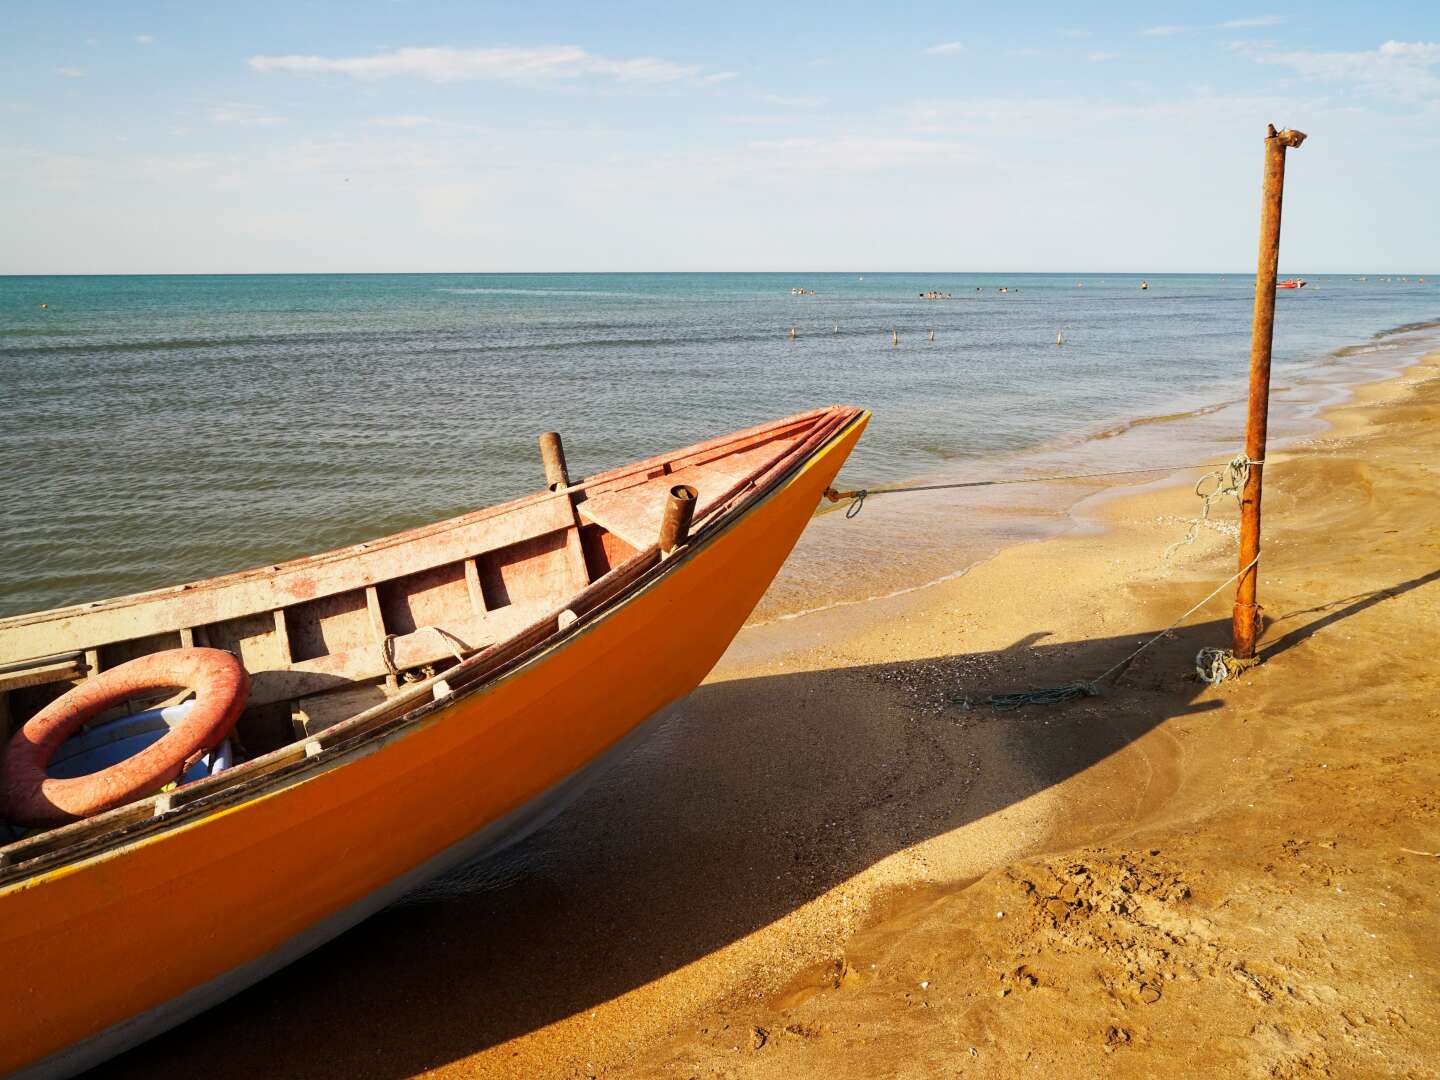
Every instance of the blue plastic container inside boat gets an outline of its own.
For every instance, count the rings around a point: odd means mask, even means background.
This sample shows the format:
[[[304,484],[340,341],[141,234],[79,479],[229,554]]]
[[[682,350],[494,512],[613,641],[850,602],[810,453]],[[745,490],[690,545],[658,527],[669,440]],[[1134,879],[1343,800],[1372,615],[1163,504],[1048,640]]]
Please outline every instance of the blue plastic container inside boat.
[[[103,770],[131,757],[158,741],[171,727],[184,719],[194,704],[193,700],[161,709],[154,709],[109,721],[71,737],[55,752],[47,771],[52,778],[69,779],[87,775]],[[223,771],[232,764],[232,751],[228,738],[214,751],[201,759],[180,778],[180,783],[189,783]]]

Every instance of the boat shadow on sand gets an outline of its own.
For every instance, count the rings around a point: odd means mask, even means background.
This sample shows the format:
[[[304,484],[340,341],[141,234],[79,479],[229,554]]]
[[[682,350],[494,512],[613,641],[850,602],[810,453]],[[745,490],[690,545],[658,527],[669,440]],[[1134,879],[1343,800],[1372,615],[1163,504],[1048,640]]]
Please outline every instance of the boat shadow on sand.
[[[283,1075],[401,1077],[445,1065],[585,1011],[676,970],[771,924],[887,857],[933,837],[966,827],[1100,764],[1162,725],[1177,727],[1222,705],[1188,670],[1198,648],[1226,640],[1229,624],[1219,620],[1174,631],[1100,695],[1053,707],[1001,712],[976,703],[990,690],[1061,683],[1103,669],[1127,654],[1145,634],[1053,643],[1041,632],[996,652],[713,682],[672,708],[637,749],[549,826],[496,861],[452,876],[421,898],[390,908],[244,993],[104,1066],[96,1075]],[[1270,660],[1327,626],[1440,577],[1435,573],[1285,616],[1268,630]],[[1074,804],[1073,811],[1101,823],[1134,817],[1139,800],[1164,800],[1152,778],[1084,789],[1104,805]]]

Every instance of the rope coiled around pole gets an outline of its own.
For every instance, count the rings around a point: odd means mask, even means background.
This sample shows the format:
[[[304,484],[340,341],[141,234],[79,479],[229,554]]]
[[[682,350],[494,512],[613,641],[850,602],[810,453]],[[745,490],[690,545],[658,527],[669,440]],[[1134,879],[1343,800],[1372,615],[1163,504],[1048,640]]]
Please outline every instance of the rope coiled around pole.
[[[1186,536],[1165,548],[1163,559],[1168,562],[1178,549],[1194,543],[1202,526],[1208,522],[1212,504],[1223,496],[1233,495],[1238,505],[1241,501],[1251,468],[1258,465],[1263,465],[1263,461],[1253,461],[1243,452],[1220,468],[1199,478],[1195,486],[1195,494],[1202,499],[1202,511],[1200,517],[1192,520]],[[1207,491],[1206,484],[1213,481],[1214,487]]]

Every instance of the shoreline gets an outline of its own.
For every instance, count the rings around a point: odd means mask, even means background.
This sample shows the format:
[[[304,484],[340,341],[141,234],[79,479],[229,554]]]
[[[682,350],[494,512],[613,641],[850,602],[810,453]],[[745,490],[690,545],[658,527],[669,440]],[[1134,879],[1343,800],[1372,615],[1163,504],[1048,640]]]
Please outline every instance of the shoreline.
[[[979,692],[1058,683],[1103,669],[1229,574],[1234,545],[1208,533],[1157,577],[1158,552],[1181,533],[1197,502],[1172,476],[1131,489],[1090,492],[1066,512],[1066,535],[1007,547],[941,585],[742,632],[740,646],[622,767],[565,816],[476,879],[381,915],[251,992],[118,1061],[116,1075],[163,1075],[209,1053],[205,1048],[263,1023],[275,1041],[252,1064],[282,1059],[307,1072],[377,1075],[728,1075],[837,1046],[829,1036],[777,1038],[758,1051],[745,1025],[809,1028],[798,1012],[841,1008],[836,997],[867,986],[861,947],[904,954],[909,926],[1004,875],[998,868],[1151,828],[1194,794],[1193,740],[1231,700],[1270,678],[1267,670],[1221,691],[1174,690],[1202,631],[1223,645],[1220,622],[1187,626],[1124,674],[1120,692],[1051,710],[998,714],[953,704]],[[1292,538],[1269,535],[1295,511],[1288,466],[1267,483],[1267,564],[1261,599],[1279,598]],[[1326,431],[1304,437],[1319,445],[1351,439],[1349,416],[1392,391],[1399,400],[1435,357],[1386,380],[1356,388],[1351,404],[1326,410]],[[904,1021],[891,1001],[867,1004],[856,1021],[876,1030]],[[1075,567],[1099,572],[1099,589],[1076,591]],[[405,1036],[376,1042],[375,1031],[399,1018]],[[1257,726],[1237,726],[1233,746],[1256,744]],[[297,996],[313,1004],[300,1017],[275,1004]],[[335,1032],[324,1049],[309,1037],[316,1022]],[[846,1076],[841,1058],[811,1066]],[[916,986],[894,992],[911,1010]],[[1341,574],[1321,598],[1346,592]],[[408,1003],[392,1016],[394,995]]]
[[[1149,478],[1104,477],[986,489],[962,489],[957,494],[887,495],[880,513],[869,500],[855,522],[845,522],[841,504],[823,504],[771,592],[784,595],[778,602],[768,593],[741,633],[916,593],[967,574],[973,567],[1013,546],[1067,535],[1077,528],[1098,527],[1086,519],[1086,507],[1132,493],[1194,483],[1206,470],[1178,461],[1185,453],[1167,452],[1176,467],[1158,466]],[[1189,410],[1133,417],[1098,431],[1070,433],[1048,443],[996,457],[979,476],[972,472],[978,461],[930,471],[889,486],[940,484],[998,477],[1002,479],[1095,472],[1145,459],[1155,448],[1145,439],[1177,436],[1194,461],[1210,461],[1215,468],[1238,452],[1246,399],[1242,397],[1201,404]],[[1341,377],[1276,379],[1272,385],[1269,447],[1279,454],[1325,432],[1328,413],[1349,402],[1362,387],[1399,378],[1440,342],[1440,321],[1423,321],[1379,331],[1362,344],[1340,345],[1326,353],[1326,366]],[[898,575],[878,573],[868,590],[856,592],[794,582],[800,575],[834,581],[843,566],[914,546],[939,530],[946,531],[946,555],[921,558]],[[1365,352],[1375,365],[1340,373],[1340,364],[1385,341],[1393,347],[1382,357]],[[984,516],[987,526],[957,537],[954,513]],[[890,549],[867,547],[865,539],[832,535],[847,526],[890,541]],[[854,489],[862,484],[842,474],[836,486]],[[900,523],[911,513],[922,521],[916,529]]]

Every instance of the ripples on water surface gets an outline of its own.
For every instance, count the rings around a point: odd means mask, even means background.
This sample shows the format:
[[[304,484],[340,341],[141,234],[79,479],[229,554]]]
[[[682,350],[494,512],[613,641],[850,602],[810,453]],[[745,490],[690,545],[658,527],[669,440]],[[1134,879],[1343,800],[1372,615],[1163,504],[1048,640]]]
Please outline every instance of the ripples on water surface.
[[[575,477],[787,413],[837,401],[869,406],[876,416],[844,475],[856,484],[1162,460],[1239,442],[1236,407],[1217,408],[1183,440],[1167,433],[1140,441],[1132,420],[1219,406],[1243,397],[1253,287],[1243,275],[1153,276],[1142,293],[1138,275],[624,274],[0,278],[0,385],[6,405],[0,459],[5,480],[0,615],[180,582],[323,550],[527,493],[541,485],[536,433],[561,430]],[[1440,317],[1434,284],[1334,277],[1278,298],[1276,378],[1301,405],[1323,403],[1306,385],[1386,370],[1424,337],[1425,327],[1373,340],[1387,329]],[[933,571],[934,522],[901,507],[898,496],[842,530],[827,517],[805,542],[810,569],[787,570],[766,604],[770,614],[811,603],[840,575],[894,582],[910,560]],[[971,540],[1043,533],[1043,499],[933,500]],[[919,292],[948,291],[954,300],[922,301]]]

